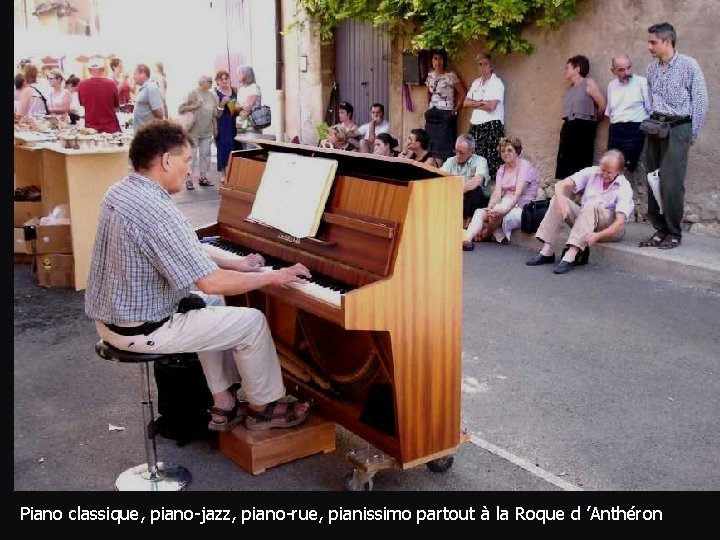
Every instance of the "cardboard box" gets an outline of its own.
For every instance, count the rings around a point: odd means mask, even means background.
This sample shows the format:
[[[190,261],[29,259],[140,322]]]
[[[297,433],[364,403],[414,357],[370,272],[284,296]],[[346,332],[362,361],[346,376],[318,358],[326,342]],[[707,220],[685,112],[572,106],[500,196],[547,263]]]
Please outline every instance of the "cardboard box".
[[[25,254],[34,254],[34,243],[26,239],[25,229],[22,227],[14,227],[14,253]]]
[[[33,218],[39,217],[43,215],[43,207],[42,202],[37,202],[15,201],[14,204],[14,227],[22,227],[28,221]]]
[[[70,225],[40,225],[35,226],[36,234],[36,245],[35,249],[37,254],[68,254],[73,252]]]
[[[73,255],[61,254],[42,254],[36,256],[36,268],[39,285],[46,287],[75,287],[74,274],[74,259]]]

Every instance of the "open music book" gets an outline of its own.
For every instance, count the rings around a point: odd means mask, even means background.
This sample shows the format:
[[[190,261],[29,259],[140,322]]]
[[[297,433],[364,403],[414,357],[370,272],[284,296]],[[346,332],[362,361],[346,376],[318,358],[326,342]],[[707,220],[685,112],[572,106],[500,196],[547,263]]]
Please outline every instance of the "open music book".
[[[280,230],[296,238],[313,237],[317,232],[337,169],[338,164],[336,160],[316,157],[310,157],[289,153],[269,152],[267,161],[249,218]]]

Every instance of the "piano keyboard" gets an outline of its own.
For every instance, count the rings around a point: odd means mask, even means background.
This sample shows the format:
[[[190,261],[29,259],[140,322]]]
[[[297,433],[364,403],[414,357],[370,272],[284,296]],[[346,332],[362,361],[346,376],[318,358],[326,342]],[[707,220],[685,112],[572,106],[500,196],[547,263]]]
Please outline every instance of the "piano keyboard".
[[[312,277],[304,283],[289,283],[285,286],[294,288],[316,299],[331,304],[339,309],[341,305],[341,295],[352,288],[330,277],[311,271]],[[243,257],[252,253],[229,242],[221,239],[209,240],[203,240],[204,248],[209,254],[230,259]],[[260,271],[267,271],[291,266],[287,262],[260,253],[265,259],[266,265]]]

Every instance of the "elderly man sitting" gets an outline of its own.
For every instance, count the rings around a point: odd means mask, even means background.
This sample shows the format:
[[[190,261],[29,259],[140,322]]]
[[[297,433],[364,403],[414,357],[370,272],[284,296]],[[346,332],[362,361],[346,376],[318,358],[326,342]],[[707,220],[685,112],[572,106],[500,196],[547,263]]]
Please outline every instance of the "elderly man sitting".
[[[488,163],[485,157],[475,154],[476,143],[474,139],[465,133],[456,138],[454,151],[455,155],[447,159],[440,169],[450,174],[464,177],[463,194],[463,218],[465,223],[469,221],[477,209],[487,207],[489,199],[483,188],[488,185],[490,178]]]
[[[564,274],[575,268],[577,255],[582,251],[581,260],[586,261],[590,246],[603,241],[619,241],[624,237],[625,225],[634,208],[631,185],[621,173],[625,165],[623,153],[617,150],[609,150],[603,155],[598,166],[587,167],[567,178],[556,183],[554,196],[536,234],[536,238],[544,243],[539,253],[525,263],[530,266],[555,263],[555,247],[553,243],[557,235],[560,225],[564,221],[572,227],[566,243],[568,248],[562,259],[552,271],[557,274]],[[570,194],[583,192],[579,206],[570,199]]]

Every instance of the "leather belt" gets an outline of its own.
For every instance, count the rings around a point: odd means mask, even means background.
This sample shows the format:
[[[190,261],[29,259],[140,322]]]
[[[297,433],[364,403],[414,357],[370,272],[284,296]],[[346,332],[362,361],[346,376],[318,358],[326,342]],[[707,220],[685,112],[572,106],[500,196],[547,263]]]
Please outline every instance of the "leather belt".
[[[171,317],[169,316],[159,321],[153,322],[145,322],[139,326],[129,327],[122,327],[111,324],[103,323],[110,330],[118,335],[125,336],[148,335],[165,324]]]
[[[667,122],[674,126],[683,124],[688,123],[692,121],[692,116],[684,116],[672,115],[652,112],[651,117],[652,118],[662,122]]]

